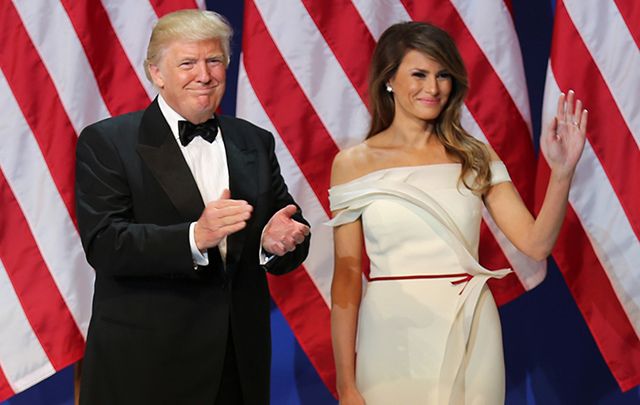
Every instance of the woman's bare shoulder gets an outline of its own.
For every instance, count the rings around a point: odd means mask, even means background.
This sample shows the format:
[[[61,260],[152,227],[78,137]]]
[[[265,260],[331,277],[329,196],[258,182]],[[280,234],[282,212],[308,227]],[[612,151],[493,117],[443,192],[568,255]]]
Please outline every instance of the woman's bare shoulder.
[[[335,157],[333,161],[331,176],[331,186],[342,184],[362,176],[372,171],[373,166],[372,151],[366,141],[354,146],[341,150]]]

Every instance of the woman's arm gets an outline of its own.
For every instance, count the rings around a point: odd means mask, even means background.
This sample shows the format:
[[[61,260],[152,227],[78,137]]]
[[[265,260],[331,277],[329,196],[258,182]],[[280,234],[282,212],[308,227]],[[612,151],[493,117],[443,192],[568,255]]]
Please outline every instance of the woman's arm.
[[[559,233],[566,211],[569,191],[575,168],[584,148],[587,124],[587,111],[582,109],[582,103],[579,99],[574,105],[575,94],[570,90],[567,98],[563,93],[559,98],[556,116],[541,136],[541,149],[551,169],[551,175],[542,206],[537,218],[533,217],[520,198],[512,183],[502,183],[492,186],[484,198],[485,204],[498,226],[515,246],[524,253],[537,260],[542,260],[550,254]]]
[[[340,404],[365,404],[356,387],[355,380],[355,346],[357,331],[357,323],[362,291],[362,256],[363,236],[361,220],[334,227],[334,271],[331,289],[331,331],[336,371],[337,387]],[[332,169],[331,182],[332,186],[343,183],[350,177],[349,168],[351,159],[341,153],[335,158]]]
[[[361,222],[357,221],[339,226],[334,231],[334,272],[331,289],[331,330],[334,356],[336,365],[337,389],[341,400],[348,396],[356,390],[355,379],[355,347],[358,315],[362,291],[362,276],[361,265],[362,233]]]

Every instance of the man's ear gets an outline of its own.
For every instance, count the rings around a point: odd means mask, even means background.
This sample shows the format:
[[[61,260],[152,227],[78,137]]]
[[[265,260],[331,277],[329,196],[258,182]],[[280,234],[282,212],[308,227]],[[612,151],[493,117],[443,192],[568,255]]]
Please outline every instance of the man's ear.
[[[158,89],[162,89],[164,86],[164,78],[162,73],[158,66],[155,64],[151,64],[151,62],[148,66],[148,70],[151,77],[153,83]]]

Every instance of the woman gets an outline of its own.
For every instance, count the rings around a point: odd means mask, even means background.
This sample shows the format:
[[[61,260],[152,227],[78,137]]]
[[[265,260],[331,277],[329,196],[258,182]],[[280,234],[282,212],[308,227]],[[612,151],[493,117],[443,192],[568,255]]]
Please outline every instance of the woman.
[[[587,112],[571,91],[559,98],[556,118],[541,137],[541,147],[552,173],[539,216],[534,220],[510,181],[506,168],[492,149],[469,135],[460,125],[460,111],[468,87],[465,66],[451,38],[442,30],[426,23],[410,22],[393,25],[382,34],[373,56],[369,88],[373,123],[365,142],[340,152],[333,162],[330,197],[334,217],[335,269],[332,287],[332,334],[337,372],[337,387],[341,404],[504,404],[504,367],[499,316],[486,280],[505,276],[510,270],[489,271],[478,264],[478,244],[483,202],[501,230],[518,249],[537,260],[545,259],[552,249],[565,214],[570,183],[585,142]],[[363,297],[361,271],[363,242],[370,260],[370,276]]]

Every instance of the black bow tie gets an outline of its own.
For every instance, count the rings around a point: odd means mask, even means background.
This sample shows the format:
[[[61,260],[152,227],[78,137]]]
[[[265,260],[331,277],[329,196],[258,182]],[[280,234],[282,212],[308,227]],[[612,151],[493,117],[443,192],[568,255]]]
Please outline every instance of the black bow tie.
[[[182,120],[178,121],[179,129],[179,135],[180,141],[183,146],[187,146],[195,137],[200,136],[211,144],[214,141],[218,131],[218,123],[216,118],[214,117],[201,124],[194,124],[188,121]]]

